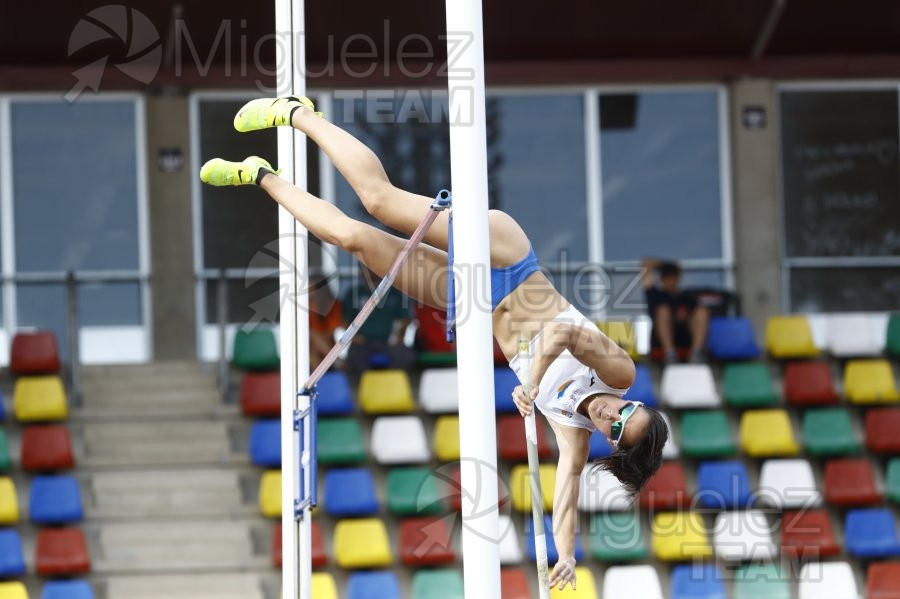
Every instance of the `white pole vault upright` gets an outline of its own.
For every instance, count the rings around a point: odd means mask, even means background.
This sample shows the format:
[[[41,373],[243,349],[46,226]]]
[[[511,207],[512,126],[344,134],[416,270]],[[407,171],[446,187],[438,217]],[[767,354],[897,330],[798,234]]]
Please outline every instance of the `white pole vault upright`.
[[[307,430],[295,431],[295,413],[309,409],[310,395],[297,397],[300,387],[307,378],[309,361],[308,306],[305,283],[308,279],[307,232],[283,207],[279,207],[279,263],[281,296],[280,330],[281,380],[282,514],[282,592],[285,599],[312,599],[311,576],[311,534],[310,511],[304,508],[296,519],[295,497],[307,496],[314,491],[314,481],[310,480],[309,447],[301,447],[300,438],[311,439],[311,418],[303,418],[298,424]],[[277,95],[306,95],[305,73],[306,67],[304,16],[304,0],[275,0],[277,53]],[[305,190],[307,181],[305,136],[291,127],[279,127],[278,132],[278,165],[283,171],[283,176]]]
[[[465,597],[500,597],[499,523],[497,505],[496,435],[493,390],[493,358],[491,304],[484,299],[490,297],[489,266],[488,197],[482,7],[481,0],[446,0],[448,55],[448,76],[455,255],[457,318],[457,343],[463,531],[462,536]]]

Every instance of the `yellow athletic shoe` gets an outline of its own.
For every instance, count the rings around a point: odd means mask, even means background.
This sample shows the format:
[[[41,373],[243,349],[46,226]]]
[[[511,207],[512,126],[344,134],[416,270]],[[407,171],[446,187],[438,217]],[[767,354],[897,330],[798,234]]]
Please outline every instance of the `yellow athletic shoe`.
[[[239,110],[234,119],[234,128],[240,132],[245,132],[280,126],[289,126],[291,122],[291,116],[296,108],[305,107],[315,112],[314,102],[305,97],[286,96],[277,98],[263,98],[250,101]],[[317,116],[322,116],[322,112],[317,112]]]
[[[251,156],[240,162],[230,162],[217,157],[206,162],[201,169],[200,176],[202,182],[215,186],[233,186],[258,184],[260,170],[264,169],[277,175],[282,171],[273,168],[268,161],[256,156]]]

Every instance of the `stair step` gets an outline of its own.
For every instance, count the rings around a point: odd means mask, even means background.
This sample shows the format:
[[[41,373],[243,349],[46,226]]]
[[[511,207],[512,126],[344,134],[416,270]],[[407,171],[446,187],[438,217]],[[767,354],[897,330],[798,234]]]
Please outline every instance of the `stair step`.
[[[201,574],[158,576],[115,576],[108,579],[106,585],[106,599],[265,599],[264,587],[261,575],[246,573],[236,574],[230,573],[221,574]]]

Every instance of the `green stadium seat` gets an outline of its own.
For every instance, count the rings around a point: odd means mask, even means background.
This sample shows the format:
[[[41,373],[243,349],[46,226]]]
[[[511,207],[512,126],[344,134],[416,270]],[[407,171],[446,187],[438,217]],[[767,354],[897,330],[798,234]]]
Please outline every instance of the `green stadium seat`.
[[[779,403],[779,397],[774,388],[768,365],[764,363],[730,363],[725,366],[723,384],[725,401],[729,404],[736,407],[758,407],[772,406]]]
[[[4,471],[9,469],[11,466],[11,461],[8,440],[5,431],[0,427],[0,470]]]
[[[892,458],[888,464],[886,478],[886,493],[888,498],[895,503],[900,503],[900,458]]]
[[[861,444],[852,421],[849,411],[843,408],[807,409],[803,414],[802,435],[804,447],[810,454],[824,456],[853,454],[860,450]]]
[[[276,340],[273,330],[268,328],[257,328],[249,332],[238,330],[234,338],[232,362],[235,367],[246,370],[255,371],[270,371],[277,370],[280,366],[280,360]]]
[[[720,410],[685,411],[680,418],[680,448],[684,456],[695,458],[704,458],[730,456],[738,450],[725,412]]]
[[[615,562],[641,560],[647,559],[649,553],[645,534],[640,521],[640,512],[634,510],[626,512],[602,512],[594,514],[591,521],[588,540],[589,551],[595,558],[604,562]]]
[[[446,510],[440,491],[439,484],[431,469],[426,467],[398,467],[388,470],[386,485],[387,507],[392,514],[400,516],[415,515],[434,515],[442,513]]]
[[[328,465],[335,464],[352,464],[366,461],[368,456],[359,419],[353,418],[323,418],[318,421],[318,459],[320,463]]]
[[[894,356],[900,356],[900,313],[893,313],[890,317],[888,322],[886,344],[886,349],[888,353]]]
[[[423,569],[413,572],[410,599],[464,599],[464,591],[462,575],[457,569]]]
[[[783,571],[780,565],[776,563],[757,563],[740,566],[733,573],[733,599],[792,599],[790,579]]]

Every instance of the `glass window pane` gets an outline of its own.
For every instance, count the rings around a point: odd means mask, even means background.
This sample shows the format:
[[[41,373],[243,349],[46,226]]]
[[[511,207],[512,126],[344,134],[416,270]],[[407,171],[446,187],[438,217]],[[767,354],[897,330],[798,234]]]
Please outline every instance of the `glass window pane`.
[[[135,122],[136,102],[124,101],[80,102],[69,105],[62,102],[11,102],[14,213],[16,236],[16,266],[19,271],[93,270],[112,269],[137,270],[139,265],[137,157]]]
[[[722,253],[718,92],[712,91],[655,91],[630,94],[603,94],[600,98],[600,133],[605,261],[631,261],[647,255],[678,259],[720,258]]]
[[[282,299],[279,284],[277,278],[262,278],[258,280],[244,279],[229,279],[226,286],[227,292],[227,323],[240,323],[259,322],[266,324],[277,322]],[[206,284],[206,324],[218,324],[218,301],[219,279],[207,279]]]
[[[900,303],[900,267],[861,267],[859,268],[795,268],[790,270],[790,293],[792,310],[796,312],[886,311],[896,311]]]

